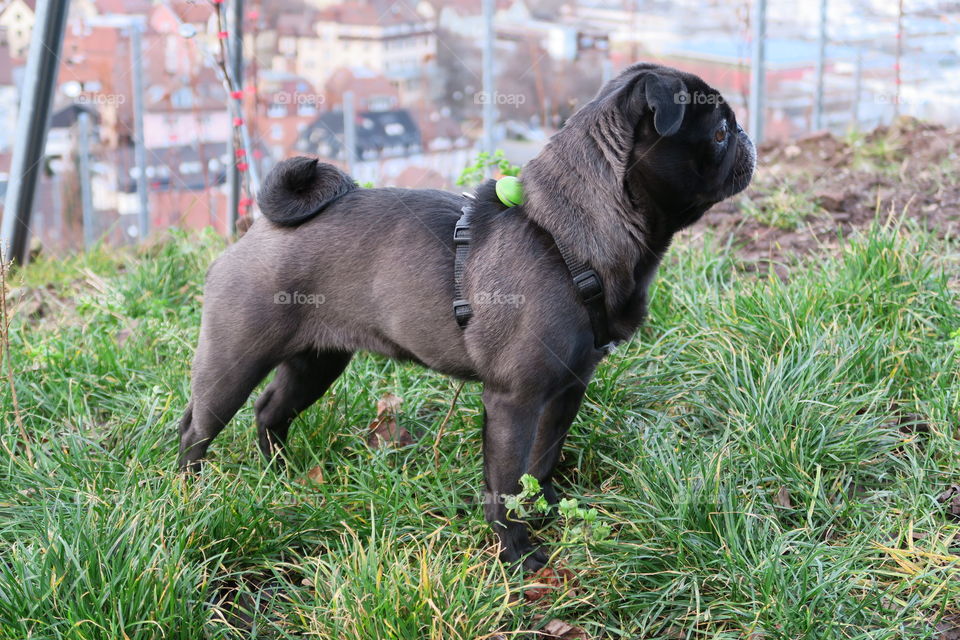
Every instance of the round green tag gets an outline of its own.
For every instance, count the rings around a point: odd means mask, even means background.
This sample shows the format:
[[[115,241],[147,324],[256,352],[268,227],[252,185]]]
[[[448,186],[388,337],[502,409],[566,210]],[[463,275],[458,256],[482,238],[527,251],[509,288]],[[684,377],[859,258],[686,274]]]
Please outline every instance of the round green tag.
[[[522,184],[520,180],[513,176],[506,176],[497,180],[495,188],[497,196],[502,203],[509,207],[520,205],[524,204],[524,197]]]

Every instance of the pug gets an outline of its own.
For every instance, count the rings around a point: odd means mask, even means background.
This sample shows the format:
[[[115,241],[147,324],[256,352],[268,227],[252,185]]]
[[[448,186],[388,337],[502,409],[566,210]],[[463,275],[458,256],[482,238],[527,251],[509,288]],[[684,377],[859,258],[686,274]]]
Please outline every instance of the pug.
[[[695,75],[652,64],[635,64],[602,87],[596,97],[577,112],[522,171],[523,204],[509,207],[498,199],[493,180],[480,185],[473,200],[436,189],[361,188],[341,170],[308,157],[281,161],[266,178],[258,200],[263,216],[210,266],[206,279],[200,337],[193,364],[192,395],[179,427],[179,466],[196,472],[211,443],[268,373],[276,373],[254,404],[260,448],[269,461],[279,459],[292,420],[324,394],[358,351],[373,352],[483,384],[484,513],[499,538],[502,560],[536,571],[548,560],[523,523],[507,517],[504,496],[518,493],[522,474],[536,477],[548,502],[558,502],[552,478],[568,428],[575,418],[592,375],[611,344],[629,340],[645,318],[648,287],[675,233],[699,220],[711,206],[747,188],[756,165],[755,147],[720,94]],[[454,232],[466,204],[470,212],[468,256],[457,266]],[[588,301],[570,264],[583,266],[599,279]],[[459,294],[473,314],[462,327],[451,306]]]

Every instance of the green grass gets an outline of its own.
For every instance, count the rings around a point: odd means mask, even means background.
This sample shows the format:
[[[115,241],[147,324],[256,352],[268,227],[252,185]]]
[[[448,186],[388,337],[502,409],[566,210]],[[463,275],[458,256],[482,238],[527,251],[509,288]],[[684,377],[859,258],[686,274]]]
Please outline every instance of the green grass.
[[[816,198],[810,193],[796,190],[796,185],[789,183],[783,183],[760,191],[761,196],[753,198],[742,196],[740,202],[740,210],[745,217],[754,219],[764,225],[784,230],[795,230],[811,219],[825,214],[824,210],[816,203]]]
[[[960,610],[960,527],[935,497],[960,477],[960,351],[949,335],[960,326],[956,247],[911,228],[875,228],[833,252],[797,262],[787,280],[741,272],[736,255],[721,244],[674,247],[653,289],[650,322],[601,366],[566,449],[560,485],[614,529],[606,541],[562,543],[556,524],[541,533],[558,561],[576,573],[577,585],[531,604],[522,597],[523,578],[496,562],[492,536],[476,504],[481,481],[479,385],[467,385],[434,459],[433,441],[458,383],[442,376],[372,356],[359,357],[330,393],[296,422],[291,467],[282,478],[263,468],[257,449],[250,402],[213,446],[215,458],[198,480],[185,484],[174,472],[177,422],[187,398],[190,359],[198,330],[202,274],[223,243],[212,235],[178,236],[139,255],[104,251],[29,267],[12,285],[42,292],[43,317],[15,317],[10,336],[17,391],[35,462],[31,465],[19,440],[6,385],[0,395],[0,640],[278,637],[449,639],[541,628],[553,617],[581,627],[593,638],[931,639],[939,616]],[[400,420],[419,440],[404,449],[371,451],[363,440],[379,396],[387,391],[405,398]],[[315,465],[322,469],[323,483],[302,481]]]

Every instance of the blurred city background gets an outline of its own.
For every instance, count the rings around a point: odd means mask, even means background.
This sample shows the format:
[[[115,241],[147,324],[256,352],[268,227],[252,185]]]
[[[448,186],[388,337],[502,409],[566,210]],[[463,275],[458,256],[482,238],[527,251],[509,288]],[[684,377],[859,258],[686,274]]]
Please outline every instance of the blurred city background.
[[[456,189],[459,175],[483,149],[500,148],[511,163],[522,165],[605,81],[634,61],[654,61],[696,73],[723,93],[746,127],[754,106],[765,141],[791,140],[827,130],[839,136],[887,125],[904,115],[947,125],[960,125],[960,2],[902,0],[767,1],[763,40],[762,99],[756,107],[750,101],[752,58],[757,50],[757,0],[604,1],[594,0],[495,0],[491,20],[485,20],[481,0],[373,0],[344,3],[326,0],[248,0],[242,7],[243,81],[230,85],[231,4],[204,0],[72,0],[69,7],[31,225],[32,246],[53,254],[78,249],[91,242],[132,243],[141,232],[138,218],[145,209],[151,233],[173,228],[229,230],[232,203],[240,216],[253,213],[252,186],[279,158],[310,153],[345,167],[363,184]],[[8,185],[31,36],[37,20],[36,0],[0,0],[0,204]],[[487,26],[492,21],[492,93],[484,89],[483,51]],[[229,188],[231,170],[240,174],[240,199]],[[142,122],[142,158],[138,162],[136,124]]]

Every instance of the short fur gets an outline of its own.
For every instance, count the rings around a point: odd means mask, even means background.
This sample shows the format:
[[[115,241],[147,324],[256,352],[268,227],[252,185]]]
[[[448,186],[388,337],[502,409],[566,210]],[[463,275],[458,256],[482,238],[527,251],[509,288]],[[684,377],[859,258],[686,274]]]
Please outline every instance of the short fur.
[[[536,570],[547,561],[522,524],[507,519],[502,496],[517,493],[519,477],[526,472],[538,478],[548,501],[558,500],[551,478],[567,431],[576,416],[587,384],[604,353],[596,348],[588,316],[553,241],[556,237],[603,277],[611,333],[616,340],[627,340],[644,320],[647,288],[675,232],[699,219],[711,205],[747,187],[755,165],[754,147],[716,91],[695,76],[655,65],[634,65],[601,89],[522,171],[526,204],[508,209],[497,200],[492,180],[478,187],[472,243],[463,287],[475,313],[465,331],[459,328],[452,313],[454,248],[451,236],[464,198],[440,190],[356,189],[353,182],[308,158],[282,162],[267,178],[260,201],[265,217],[211,265],[207,278],[201,333],[194,364],[192,397],[180,425],[180,467],[196,470],[209,445],[262,379],[274,368],[278,373],[255,403],[260,447],[267,459],[277,459],[292,420],[326,391],[357,351],[373,351],[484,384],[484,511],[500,538],[502,558]]]
[[[330,164],[320,163],[316,158],[296,157],[281,162],[268,175],[258,196],[258,204],[263,215],[273,223],[283,226],[296,226],[319,214],[334,201],[358,187],[354,180],[338,168]]]

